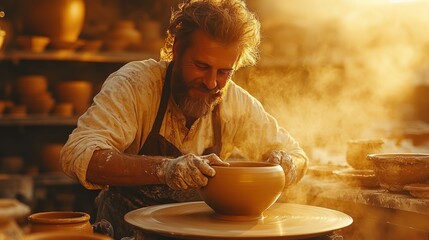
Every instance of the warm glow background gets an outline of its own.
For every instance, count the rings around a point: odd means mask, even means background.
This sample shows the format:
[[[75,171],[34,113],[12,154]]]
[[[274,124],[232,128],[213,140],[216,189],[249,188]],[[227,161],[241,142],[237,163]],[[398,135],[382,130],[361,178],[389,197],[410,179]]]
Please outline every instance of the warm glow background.
[[[307,148],[318,147],[325,147],[340,153],[345,151],[346,143],[349,139],[364,138],[390,138],[398,128],[414,127],[409,123],[416,120],[417,116],[412,97],[415,86],[427,80],[423,76],[429,65],[429,1],[400,1],[294,0],[265,0],[263,1],[248,1],[249,7],[257,13],[262,23],[262,32],[263,36],[261,60],[258,66],[238,73],[238,82],[263,102],[268,111],[275,116],[284,127]]]

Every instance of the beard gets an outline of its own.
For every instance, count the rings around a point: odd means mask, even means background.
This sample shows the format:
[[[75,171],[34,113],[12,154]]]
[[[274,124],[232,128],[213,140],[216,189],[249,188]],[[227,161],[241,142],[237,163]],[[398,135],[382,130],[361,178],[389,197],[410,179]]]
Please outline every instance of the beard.
[[[176,71],[172,80],[173,95],[176,102],[179,107],[183,113],[185,117],[192,118],[199,118],[211,112],[214,108],[221,100],[225,92],[227,85],[221,89],[216,88],[215,90],[211,90],[206,87],[206,85],[198,81],[193,81],[186,83],[183,77],[182,69],[178,68],[180,69]],[[193,97],[189,95],[189,89],[196,88],[204,92],[209,93],[209,95],[202,97]]]

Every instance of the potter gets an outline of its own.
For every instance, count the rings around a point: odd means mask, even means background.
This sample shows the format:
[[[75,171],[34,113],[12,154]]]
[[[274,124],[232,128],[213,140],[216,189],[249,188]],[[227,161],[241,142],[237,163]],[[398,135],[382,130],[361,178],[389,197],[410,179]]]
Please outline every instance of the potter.
[[[113,225],[116,239],[134,235],[133,228],[122,219],[125,214],[137,208],[168,203],[201,200],[196,190],[207,185],[211,177],[216,176],[215,166],[228,166],[228,160],[236,150],[242,158],[259,162],[267,162],[280,166],[286,178],[277,180],[288,186],[297,183],[306,171],[308,158],[298,143],[285,129],[278,125],[277,120],[266,111],[258,100],[233,81],[234,73],[243,67],[256,64],[260,39],[260,24],[255,15],[247,9],[245,2],[237,0],[200,0],[183,2],[173,11],[160,61],[150,59],[128,63],[107,78],[100,92],[95,96],[93,105],[79,118],[78,123],[61,152],[62,167],[65,173],[76,179],[88,189],[103,189],[97,199],[98,208],[97,221],[104,219]]]

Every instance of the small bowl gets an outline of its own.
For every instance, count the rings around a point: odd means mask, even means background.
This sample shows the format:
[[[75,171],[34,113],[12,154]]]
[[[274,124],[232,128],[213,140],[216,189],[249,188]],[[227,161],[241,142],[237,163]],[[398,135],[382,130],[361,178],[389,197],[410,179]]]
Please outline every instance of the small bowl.
[[[368,154],[380,153],[383,149],[384,141],[380,139],[355,139],[347,142],[346,159],[347,163],[355,169],[364,170],[373,170],[374,168],[373,163],[366,158]]]
[[[85,40],[83,45],[79,48],[80,51],[87,52],[98,52],[101,48],[103,44],[103,41],[101,40]]]
[[[381,187],[393,192],[403,191],[404,186],[408,184],[426,182],[429,178],[429,154],[421,153],[386,153],[382,154],[370,154],[366,157],[375,164],[375,173],[379,181]]]
[[[18,36],[16,39],[17,44],[19,48],[24,50],[36,52],[43,52],[46,48],[50,41],[51,40],[47,37],[43,36]]]
[[[428,199],[429,197],[429,183],[415,183],[411,184],[408,184],[404,186],[404,190],[408,191],[410,194],[411,195],[417,198],[423,198]]]
[[[206,203],[210,207],[215,211],[215,217],[233,221],[250,221],[260,219],[263,212],[267,209],[280,197],[285,185],[285,176],[282,167],[274,164],[259,162],[250,162],[237,161],[230,162],[230,166],[212,166],[216,172],[215,176],[209,179],[208,184],[198,190],[201,197]]]
[[[375,188],[380,186],[377,178],[375,174],[374,170],[363,170],[349,169],[346,169],[342,170],[334,171],[334,172],[339,179],[345,183],[351,186],[366,188]]]
[[[54,107],[53,114],[57,116],[65,117],[69,117],[73,116],[73,104],[68,102],[64,102],[60,103],[57,103]]]
[[[315,178],[324,179],[328,180],[329,179],[335,179],[336,175],[335,174],[336,171],[339,171],[345,168],[344,166],[336,165],[329,165],[325,164],[327,165],[313,165],[308,167],[308,169],[307,174]]]
[[[84,41],[79,39],[75,41],[70,41],[52,40],[48,46],[54,50],[60,50],[73,51],[80,47],[84,45]]]

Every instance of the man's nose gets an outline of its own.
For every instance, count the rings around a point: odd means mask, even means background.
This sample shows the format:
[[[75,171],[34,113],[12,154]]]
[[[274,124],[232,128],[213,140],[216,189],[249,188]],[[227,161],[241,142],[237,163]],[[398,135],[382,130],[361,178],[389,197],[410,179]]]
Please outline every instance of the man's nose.
[[[212,90],[216,88],[218,84],[217,81],[217,71],[211,71],[207,73],[204,79],[204,83],[209,90]]]

